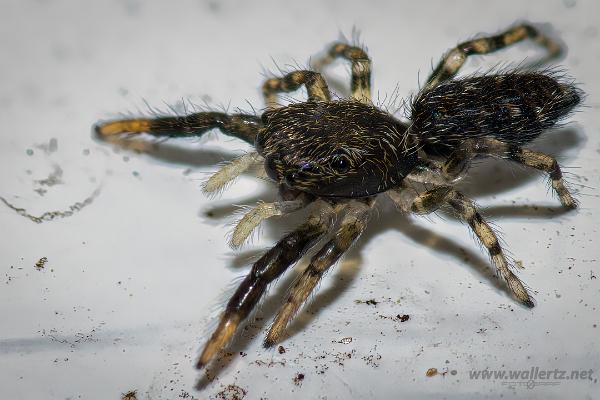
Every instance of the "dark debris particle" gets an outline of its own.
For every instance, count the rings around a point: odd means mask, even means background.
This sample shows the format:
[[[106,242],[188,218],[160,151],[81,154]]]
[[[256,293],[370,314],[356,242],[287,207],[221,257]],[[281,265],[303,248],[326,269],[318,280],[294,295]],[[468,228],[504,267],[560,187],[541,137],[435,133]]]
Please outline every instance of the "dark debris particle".
[[[293,380],[294,385],[299,386],[301,386],[302,383],[305,377],[306,376],[302,373],[297,373]]]
[[[286,353],[286,349],[282,346],[279,346],[278,348],[278,352],[279,354],[283,354]]]
[[[374,299],[370,299],[368,300],[355,300],[356,305],[357,304],[361,304],[372,305],[376,306],[379,302]]]
[[[411,317],[407,314],[403,314],[403,315],[398,314],[397,317],[400,321],[401,322],[405,322],[409,320],[410,318]]]
[[[126,392],[128,393],[123,393],[121,399],[124,400],[137,400],[137,390],[134,390],[130,391]]]
[[[222,400],[241,400],[245,398],[247,391],[239,386],[232,384],[230,384],[217,394],[216,398]]]
[[[429,368],[426,372],[426,376],[428,377],[432,377],[438,374],[438,372],[437,368]]]
[[[36,262],[35,267],[38,271],[44,269],[45,265],[48,261],[47,257],[42,257]]]

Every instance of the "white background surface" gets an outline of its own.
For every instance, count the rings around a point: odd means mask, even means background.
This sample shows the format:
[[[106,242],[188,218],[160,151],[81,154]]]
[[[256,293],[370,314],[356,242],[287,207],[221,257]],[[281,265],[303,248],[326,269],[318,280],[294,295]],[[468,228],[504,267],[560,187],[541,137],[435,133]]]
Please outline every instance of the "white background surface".
[[[33,214],[65,209],[101,188],[93,203],[69,218],[36,224],[0,203],[0,316],[0,399],[119,399],[122,393],[135,389],[140,399],[231,398],[237,390],[248,398],[478,398],[482,397],[599,398],[600,351],[599,342],[600,272],[598,268],[599,106],[600,6],[594,1],[480,2],[303,2],[271,3],[187,1],[183,2],[137,1],[78,2],[41,0],[0,3],[0,196]],[[497,161],[477,166],[464,190],[477,199],[502,233],[507,248],[526,268],[519,274],[536,293],[537,307],[529,311],[516,304],[493,276],[486,257],[463,226],[448,215],[414,218],[399,215],[386,202],[350,255],[325,280],[310,306],[296,319],[284,344],[286,354],[261,348],[261,340],[276,309],[302,263],[274,286],[255,319],[233,343],[231,356],[222,357],[210,383],[191,366],[225,303],[227,288],[249,268],[249,261],[301,220],[301,216],[267,223],[259,240],[237,253],[228,249],[225,238],[235,217],[233,204],[249,204],[274,197],[272,186],[244,176],[219,199],[204,198],[199,186],[215,165],[249,148],[241,143],[214,133],[198,140],[163,143],[145,155],[93,142],[90,127],[96,121],[151,106],[180,105],[182,98],[216,107],[263,108],[259,88],[265,71],[298,63],[302,65],[342,33],[350,36],[356,26],[374,62],[374,93],[382,99],[397,87],[402,98],[414,92],[446,49],[481,32],[494,33],[522,19],[551,24],[570,51],[561,63],[588,94],[586,105],[566,128],[547,134],[534,146],[556,155],[570,174],[569,181],[580,191],[581,210],[562,214],[557,200],[548,194],[542,176]],[[527,370],[532,368],[597,371],[591,381],[563,381],[553,386],[511,387],[499,380],[469,380],[470,370]],[[466,72],[541,55],[530,43],[490,57],[470,59]],[[62,171],[59,185],[45,186],[40,182],[58,169]],[[346,68],[342,64],[331,72],[346,84]],[[41,272],[33,266],[43,256],[49,261]],[[446,374],[426,378],[426,371],[433,367]],[[300,372],[306,377],[297,386],[293,380]],[[394,318],[397,314],[411,316],[405,323]],[[377,305],[355,302],[376,299]],[[56,150],[47,147],[56,138]],[[350,336],[352,343],[337,343]]]

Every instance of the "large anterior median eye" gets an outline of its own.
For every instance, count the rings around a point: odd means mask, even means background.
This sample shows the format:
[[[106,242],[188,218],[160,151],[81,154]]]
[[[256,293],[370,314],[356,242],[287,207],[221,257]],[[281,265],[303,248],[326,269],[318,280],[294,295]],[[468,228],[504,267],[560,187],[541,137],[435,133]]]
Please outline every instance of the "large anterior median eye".
[[[345,155],[341,154],[338,154],[334,156],[330,162],[330,165],[332,169],[339,173],[344,173],[348,171],[350,167],[350,162],[349,158]]]

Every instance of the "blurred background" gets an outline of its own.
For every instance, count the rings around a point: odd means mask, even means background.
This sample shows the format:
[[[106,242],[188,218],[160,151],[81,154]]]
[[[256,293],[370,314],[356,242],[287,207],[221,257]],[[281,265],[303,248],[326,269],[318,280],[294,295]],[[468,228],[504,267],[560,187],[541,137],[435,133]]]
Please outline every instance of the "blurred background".
[[[600,6],[594,1],[566,0],[518,2],[458,1],[410,2],[307,1],[285,2],[116,0],[112,1],[8,0],[0,1],[0,225],[3,233],[0,242],[0,361],[0,397],[4,399],[118,399],[133,391],[138,399],[381,398],[513,398],[597,398],[600,369],[599,325],[600,289],[598,258],[599,114],[597,65],[600,59]],[[581,202],[580,210],[564,214],[541,175],[502,161],[480,162],[461,188],[484,206],[486,216],[494,222],[513,258],[525,268],[519,274],[534,292],[538,307],[528,311],[515,303],[495,277],[485,254],[460,222],[445,214],[421,218],[402,216],[383,200],[368,230],[347,257],[325,279],[318,292],[290,328],[281,348],[266,350],[260,345],[266,329],[302,263],[280,280],[229,349],[206,372],[198,373],[192,365],[234,286],[256,258],[304,216],[270,220],[251,244],[234,253],[225,241],[240,206],[275,198],[273,185],[244,175],[219,198],[205,198],[200,186],[217,165],[249,150],[249,146],[215,132],[198,139],[156,142],[127,149],[96,142],[90,133],[95,122],[125,115],[147,114],[153,109],[182,113],[191,104],[214,109],[260,111],[264,107],[259,88],[265,77],[303,65],[341,35],[365,45],[373,61],[374,101],[403,117],[402,100],[414,94],[445,51],[459,42],[486,33],[495,33],[523,19],[538,23],[569,48],[559,64],[589,96],[568,125],[545,135],[532,146],[557,156]],[[528,370],[598,370],[589,380],[517,380],[473,379],[471,370]],[[493,55],[469,59],[464,74],[538,59],[544,53],[530,42]],[[330,86],[345,96],[349,85],[349,66],[340,61],[327,70]]]

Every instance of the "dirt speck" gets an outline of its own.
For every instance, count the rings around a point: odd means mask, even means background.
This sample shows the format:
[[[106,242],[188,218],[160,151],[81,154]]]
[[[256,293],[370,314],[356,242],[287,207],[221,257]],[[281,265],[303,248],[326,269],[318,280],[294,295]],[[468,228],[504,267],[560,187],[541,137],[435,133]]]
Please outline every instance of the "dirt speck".
[[[41,257],[36,263],[34,267],[39,271],[44,269],[45,267],[45,265],[48,261],[47,257]]]
[[[230,384],[221,391],[217,393],[216,398],[222,400],[241,400],[245,398],[247,391],[241,387],[233,384]]]
[[[407,314],[403,314],[403,315],[398,314],[397,317],[397,319],[401,322],[405,322],[409,320],[410,318],[411,317]]]
[[[356,305],[357,304],[361,304],[372,305],[376,306],[379,302],[374,299],[369,299],[367,300],[355,300]]]
[[[128,391],[127,393],[123,393],[121,397],[122,400],[137,400],[137,391],[135,390],[131,390],[133,391]]]
[[[278,348],[278,352],[279,354],[283,354],[286,353],[286,349],[282,346],[279,346]]]
[[[345,337],[337,341],[337,343],[344,344],[350,344],[353,340],[353,338],[351,337]]]
[[[293,381],[294,385],[299,386],[301,386],[303,381],[305,377],[306,376],[302,373],[297,373],[293,379]]]
[[[437,368],[429,368],[426,372],[426,376],[428,377],[432,377],[438,374],[438,372]]]

